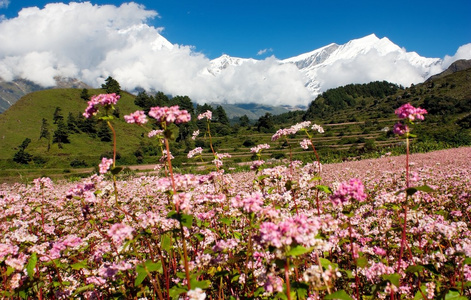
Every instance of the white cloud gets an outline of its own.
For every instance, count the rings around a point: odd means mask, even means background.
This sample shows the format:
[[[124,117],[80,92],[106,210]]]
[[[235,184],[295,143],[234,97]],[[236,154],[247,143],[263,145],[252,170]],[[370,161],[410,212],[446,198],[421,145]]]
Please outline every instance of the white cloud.
[[[273,49],[271,48],[266,48],[261,50],[260,49],[257,53],[258,56],[259,54],[259,56],[264,54],[268,52],[273,52]]]
[[[461,59],[471,59],[471,43],[462,46],[458,48],[457,52],[452,56],[445,56],[445,57],[442,64],[444,69],[448,68],[454,61]]]
[[[10,2],[9,0],[0,0],[0,8],[7,8]]]
[[[206,70],[210,64],[210,60],[190,46],[173,45],[160,35],[163,29],[148,25],[148,20],[159,16],[157,12],[148,10],[135,3],[126,3],[118,7],[111,5],[93,5],[89,2],[78,3],[74,2],[69,4],[51,3],[41,9],[34,7],[22,9],[17,18],[5,19],[0,22],[0,77],[8,81],[18,77],[26,78],[44,86],[54,85],[54,76],[74,77],[96,87],[100,86],[106,77],[111,76],[117,80],[124,89],[132,90],[138,86],[148,90],[152,89],[175,95],[186,95],[198,102],[215,102],[220,101],[233,102],[254,101],[267,104],[285,103],[307,104],[311,97],[304,85],[299,71],[293,66],[281,66],[273,57],[260,62],[226,70],[217,76],[210,75]]]

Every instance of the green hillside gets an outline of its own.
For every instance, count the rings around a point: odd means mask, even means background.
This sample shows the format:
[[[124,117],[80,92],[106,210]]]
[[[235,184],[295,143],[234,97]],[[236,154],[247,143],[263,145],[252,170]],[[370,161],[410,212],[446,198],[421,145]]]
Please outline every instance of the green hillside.
[[[76,160],[85,162],[84,166],[95,164],[103,153],[110,151],[111,142],[103,142],[98,138],[82,132],[69,133],[70,143],[52,143],[52,137],[58,125],[53,122],[54,113],[58,106],[61,110],[64,122],[67,123],[69,112],[76,118],[87,108],[87,102],[81,98],[81,89],[53,89],[39,91],[28,94],[22,98],[0,116],[0,130],[1,134],[0,155],[1,162],[5,168],[11,160],[18,148],[27,137],[32,141],[25,150],[36,158],[27,166],[48,167],[63,167],[65,162],[70,162]],[[142,139],[141,135],[146,131],[136,126],[130,126],[124,122],[122,116],[138,109],[134,104],[134,96],[123,92],[117,106],[122,117],[114,120],[117,134],[121,139],[118,146],[121,156],[128,155],[137,148]],[[40,138],[43,117],[49,125],[50,138]],[[90,95],[103,93],[103,90],[89,90]]]
[[[315,100],[306,111],[293,111],[277,115],[266,113],[255,122],[247,120],[239,124],[229,124],[226,116],[231,114],[213,106],[211,129],[213,148],[220,153],[229,153],[232,157],[225,160],[225,167],[230,168],[248,167],[255,158],[249,149],[257,144],[268,143],[272,148],[263,151],[264,157],[275,163],[290,157],[307,161],[315,160],[312,150],[303,150],[298,144],[305,136],[300,133],[285,140],[270,141],[275,130],[288,127],[305,119],[324,126],[325,134],[315,134],[313,140],[323,162],[338,161],[380,156],[388,152],[399,154],[404,152],[403,141],[392,133],[392,128],[397,119],[393,111],[403,104],[409,102],[413,105],[427,109],[429,113],[423,122],[418,122],[413,130],[419,136],[412,141],[412,151],[421,152],[471,144],[471,68],[434,79],[418,85],[405,88],[386,82],[374,82],[367,84],[353,84],[326,91]],[[100,123],[95,124],[96,132],[90,133],[80,117],[87,105],[80,89],[54,89],[34,92],[23,97],[0,116],[0,179],[21,177],[24,173],[30,178],[49,174],[76,175],[80,172],[91,172],[98,164],[102,156],[111,157],[112,143],[101,131]],[[141,97],[137,103],[167,105],[179,104],[193,112],[192,122],[173,128],[176,139],[172,144],[171,153],[175,156],[174,165],[180,171],[193,171],[210,168],[213,158],[208,137],[204,135],[206,124],[196,120],[196,115],[212,107],[208,105],[193,106],[190,98],[178,96],[170,100],[160,94],[155,97]],[[157,140],[146,137],[153,125],[147,124],[146,128],[125,124],[123,116],[142,108],[135,105],[136,97],[123,91],[117,106],[119,117],[113,120],[118,139],[118,165],[156,164],[161,155]],[[53,137],[60,124],[54,124],[54,116],[58,107],[67,128],[69,143],[53,143]],[[203,160],[187,159],[186,154],[195,147],[204,147]],[[27,163],[20,163],[13,160],[26,144],[25,152],[31,156]],[[48,125],[49,138],[41,138],[44,119]],[[201,133],[195,141],[191,140],[191,133],[198,128]],[[88,90],[89,95],[104,93],[104,90]]]

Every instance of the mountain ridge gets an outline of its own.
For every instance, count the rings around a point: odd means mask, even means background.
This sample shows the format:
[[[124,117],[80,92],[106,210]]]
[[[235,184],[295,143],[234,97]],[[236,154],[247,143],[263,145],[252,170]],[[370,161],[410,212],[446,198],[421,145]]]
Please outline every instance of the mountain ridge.
[[[327,89],[352,83],[365,83],[373,81],[382,80],[406,86],[424,81],[431,76],[443,71],[444,59],[423,57],[414,52],[409,52],[395,44],[386,37],[378,38],[374,33],[364,37],[352,40],[342,45],[332,43],[309,52],[285,59],[278,59],[272,56],[262,60],[234,57],[224,54],[214,60],[207,60],[205,67],[199,71],[193,81],[197,83],[202,83],[201,90],[193,95],[191,88],[183,88],[183,92],[198,103],[210,102],[227,103],[274,103],[296,107],[300,105],[305,107],[320,94]],[[33,82],[17,78],[11,82],[22,81],[24,89],[12,89],[13,83],[0,80],[0,113],[6,109],[17,100],[29,92],[44,88]],[[305,86],[307,98],[301,103],[299,97],[294,99],[280,94],[284,89],[273,91],[274,84],[286,78],[278,75],[294,74],[292,70],[297,70],[297,76],[291,83],[300,82],[293,92]],[[79,78],[69,78],[63,77],[60,82],[56,79],[56,87],[88,87],[93,88],[97,86],[81,82]],[[161,35],[153,39],[151,45],[152,49],[165,49],[169,51],[178,46],[173,45]],[[263,97],[264,93],[271,93],[269,97]],[[122,83],[129,86],[129,79]],[[274,97],[279,97],[277,101],[269,100]],[[250,89],[249,93],[244,93],[243,89]],[[272,81],[265,86],[263,82],[268,82],[267,79]],[[165,94],[173,94],[161,89]],[[142,29],[133,27],[134,31]],[[111,74],[116,79],[121,82],[119,78]],[[124,88],[132,93],[132,89]],[[278,65],[280,69],[274,70]],[[236,81],[242,79],[242,83]],[[228,89],[226,93],[220,93]],[[205,93],[210,96],[204,97]],[[260,72],[255,74],[250,72]]]

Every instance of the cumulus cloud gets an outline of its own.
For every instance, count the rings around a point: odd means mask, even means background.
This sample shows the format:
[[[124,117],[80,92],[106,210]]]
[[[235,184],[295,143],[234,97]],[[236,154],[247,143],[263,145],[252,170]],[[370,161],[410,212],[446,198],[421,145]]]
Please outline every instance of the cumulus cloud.
[[[448,68],[454,61],[461,59],[471,59],[471,43],[462,46],[458,48],[457,52],[452,56],[445,56],[445,57],[442,64],[444,69]]]
[[[422,82],[427,75],[430,69],[430,65],[423,66],[419,65],[414,66],[410,64],[408,60],[402,59],[398,59],[398,53],[392,52],[385,55],[380,54],[375,48],[366,53],[358,55],[352,59],[339,60],[329,65],[324,66],[317,71],[317,76],[323,91],[332,88],[352,83],[367,83],[372,81],[383,80],[400,84],[404,86],[408,86],[412,83]]]
[[[293,66],[280,65],[274,57],[256,63],[244,64],[236,68],[230,67],[215,76],[207,71],[210,66],[210,60],[191,46],[172,44],[161,35],[163,28],[157,28],[149,25],[149,20],[158,17],[158,13],[135,3],[125,3],[118,7],[111,5],[94,5],[89,2],[71,2],[70,4],[56,3],[47,4],[43,9],[32,7],[21,10],[17,18],[0,20],[0,77],[8,81],[19,77],[27,79],[46,87],[55,85],[54,77],[74,77],[94,87],[100,86],[108,76],[116,78],[124,89],[131,90],[140,87],[149,90],[156,90],[175,95],[186,95],[198,102],[245,102],[252,101],[268,104],[306,104],[312,97],[303,84],[300,72]]]
[[[259,56],[264,54],[268,52],[273,52],[273,49],[271,48],[266,48],[261,50],[260,49],[257,53],[258,56],[259,54]]]

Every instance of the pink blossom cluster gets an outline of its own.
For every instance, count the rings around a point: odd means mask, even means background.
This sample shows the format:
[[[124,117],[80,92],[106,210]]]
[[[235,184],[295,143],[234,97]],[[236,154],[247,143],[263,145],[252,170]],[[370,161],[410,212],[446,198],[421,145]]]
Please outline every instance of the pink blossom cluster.
[[[196,148],[190,151],[189,152],[187,155],[188,158],[191,158],[202,153],[203,152],[203,148],[199,147]]]
[[[265,165],[265,161],[263,160],[254,160],[253,162],[252,160],[252,165],[250,167],[251,170],[258,170],[264,163]]]
[[[99,170],[100,174],[104,174],[107,173],[110,168],[113,164],[113,159],[109,159],[103,156],[102,161],[99,165]]]
[[[265,143],[266,144],[260,144],[256,146],[251,148],[251,153],[258,153],[263,149],[269,149],[270,147],[270,145]]]
[[[191,116],[187,110],[180,110],[178,105],[168,107],[152,107],[147,115],[154,118],[160,122],[164,122],[168,125],[172,123],[178,124],[185,123],[189,122],[191,120]]]
[[[257,212],[261,210],[264,203],[264,199],[262,193],[258,192],[252,192],[254,193],[246,194],[239,194],[234,197],[231,202],[232,206],[236,208],[242,208],[244,212],[251,213]]]
[[[195,140],[196,138],[200,133],[200,131],[198,130],[194,131],[192,134],[192,138],[190,139]]]
[[[53,188],[53,184],[54,185],[51,179],[47,177],[41,177],[33,180],[34,186],[35,184],[35,188],[39,190],[44,188],[47,189]]]
[[[410,103],[407,103],[395,110],[395,114],[397,115],[399,119],[407,119],[410,121],[414,121],[415,119],[420,120],[424,120],[424,114],[428,114],[426,110],[419,107],[417,108],[413,107]]]
[[[394,134],[403,135],[410,132],[409,128],[407,124],[404,124],[400,122],[394,124],[393,129]]]
[[[323,127],[317,124],[313,124],[311,128],[313,131],[317,131],[319,133],[324,133],[324,131]]]
[[[120,95],[116,95],[115,93],[110,93],[112,94],[101,94],[92,96],[90,101],[88,101],[88,106],[83,114],[84,118],[90,118],[95,115],[98,111],[98,107],[99,105],[104,106],[108,106],[115,105],[120,98]]]
[[[114,223],[109,229],[107,233],[117,245],[121,245],[124,240],[127,239],[132,239],[133,235],[132,234],[134,231],[133,227],[130,226],[122,223]]]
[[[212,118],[212,111],[208,110],[207,111],[203,113],[198,115],[197,119],[200,120],[204,119],[205,117],[207,120],[211,120]]]
[[[289,128],[284,129],[280,129],[272,136],[271,140],[274,141],[278,140],[280,137],[289,135],[293,135],[297,133],[299,131],[311,125],[311,122],[309,121],[303,121],[305,122],[298,123],[294,125]]]
[[[129,114],[131,115],[125,115],[124,118],[127,123],[131,124],[136,123],[134,124],[142,125],[148,122],[147,116],[146,116],[144,111],[134,111],[136,112]]]
[[[282,248],[296,244],[302,245],[308,247],[316,244],[316,237],[322,225],[320,220],[316,218],[307,216],[303,214],[299,214],[292,217],[287,218],[277,223],[267,221],[260,224],[260,242],[264,245],[270,245],[278,248]]]
[[[153,130],[149,132],[148,135],[149,138],[156,136],[162,136],[164,132],[164,130]]]
[[[352,178],[347,182],[341,183],[336,190],[333,195],[330,196],[330,199],[334,205],[340,205],[344,204],[353,199],[360,202],[364,201],[367,197],[364,186],[360,179]]]
[[[300,143],[301,148],[305,149],[306,150],[312,145],[312,141],[309,139],[303,139]]]

